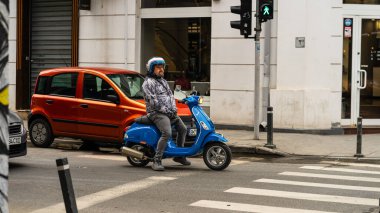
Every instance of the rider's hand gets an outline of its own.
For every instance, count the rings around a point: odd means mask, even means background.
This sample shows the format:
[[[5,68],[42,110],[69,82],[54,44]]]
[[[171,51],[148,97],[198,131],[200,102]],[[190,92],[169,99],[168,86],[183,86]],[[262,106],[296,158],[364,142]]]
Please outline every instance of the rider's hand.
[[[176,118],[177,116],[177,112],[173,112],[169,114],[169,118],[172,119]]]

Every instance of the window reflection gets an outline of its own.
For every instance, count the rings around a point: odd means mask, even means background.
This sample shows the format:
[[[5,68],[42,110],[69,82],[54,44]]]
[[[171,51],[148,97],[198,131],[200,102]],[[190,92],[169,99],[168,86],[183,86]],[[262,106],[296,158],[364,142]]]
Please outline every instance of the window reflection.
[[[174,0],[142,0],[142,8],[156,8],[175,7],[210,7],[211,5],[211,0],[180,0],[182,1]]]
[[[346,4],[380,4],[380,0],[343,0],[343,3]]]
[[[209,92],[209,84],[198,84],[195,82],[205,82],[209,83],[210,79],[211,35],[211,18],[175,18],[171,19],[143,19],[142,26],[142,70],[144,70],[145,61],[154,56],[159,56],[164,58],[167,64],[167,69],[165,73],[165,78],[169,81],[173,81],[172,89],[174,89],[174,85],[181,85],[181,90],[191,90],[195,85],[197,90],[201,90],[202,96]]]

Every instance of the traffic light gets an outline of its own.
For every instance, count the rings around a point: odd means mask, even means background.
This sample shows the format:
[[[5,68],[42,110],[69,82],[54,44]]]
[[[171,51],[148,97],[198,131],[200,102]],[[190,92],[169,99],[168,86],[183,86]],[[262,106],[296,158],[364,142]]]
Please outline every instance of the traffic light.
[[[261,23],[271,19],[273,19],[273,15],[274,9],[273,4],[273,0],[259,0],[259,18]]]
[[[251,25],[252,19],[252,0],[240,0],[242,5],[238,6],[231,6],[230,8],[232,13],[239,14],[240,16],[240,21],[232,21],[230,22],[231,28],[238,29],[240,30],[240,34],[246,36],[244,37],[249,37],[247,36],[251,35],[252,29]]]

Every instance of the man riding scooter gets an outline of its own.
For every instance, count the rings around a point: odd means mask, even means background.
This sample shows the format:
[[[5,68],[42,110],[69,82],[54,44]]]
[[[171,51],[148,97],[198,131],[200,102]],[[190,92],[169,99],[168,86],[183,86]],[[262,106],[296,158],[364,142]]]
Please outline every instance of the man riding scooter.
[[[146,109],[148,118],[154,123],[161,133],[161,136],[158,142],[156,152],[153,161],[152,169],[156,171],[163,171],[164,169],[161,161],[168,141],[171,137],[172,130],[170,125],[174,125],[178,132],[177,145],[179,147],[184,147],[187,130],[186,126],[178,115],[175,100],[173,94],[166,80],[164,79],[165,63],[164,59],[160,57],[152,57],[146,65],[147,71],[147,76],[142,86],[144,94],[144,98],[146,103]],[[173,160],[184,165],[192,165],[185,157],[175,157]]]

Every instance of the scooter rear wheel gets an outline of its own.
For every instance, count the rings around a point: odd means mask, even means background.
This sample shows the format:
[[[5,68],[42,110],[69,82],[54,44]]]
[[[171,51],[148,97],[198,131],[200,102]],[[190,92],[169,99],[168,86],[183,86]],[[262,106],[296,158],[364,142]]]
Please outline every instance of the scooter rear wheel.
[[[151,161],[149,160],[143,160],[136,158],[128,156],[127,159],[129,163],[133,166],[138,167],[144,167]],[[145,147],[141,145],[137,144],[134,145],[129,148],[134,149],[138,151],[143,152],[144,152]]]
[[[203,159],[205,163],[210,169],[219,171],[224,169],[228,167],[231,161],[232,155],[230,148],[225,144],[220,142],[211,142],[213,143],[208,143],[205,147],[203,153]]]

